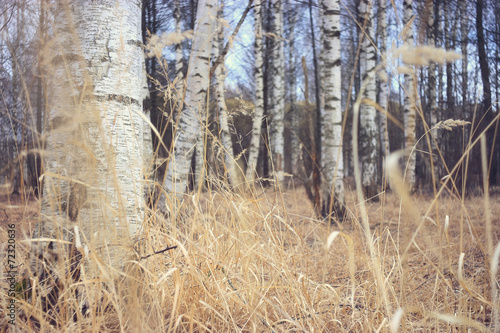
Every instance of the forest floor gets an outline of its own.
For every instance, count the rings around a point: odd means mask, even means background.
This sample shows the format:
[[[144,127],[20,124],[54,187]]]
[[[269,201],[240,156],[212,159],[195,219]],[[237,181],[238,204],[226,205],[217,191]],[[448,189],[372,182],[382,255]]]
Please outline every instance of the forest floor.
[[[167,314],[150,327],[161,325],[183,331],[196,326],[200,330],[225,331],[261,331],[265,328],[282,330],[360,331],[389,330],[389,320],[396,320],[396,309],[403,309],[403,317],[398,319],[405,330],[454,331],[464,326],[480,331],[490,329],[493,321],[491,278],[492,269],[497,270],[496,281],[500,281],[497,267],[491,266],[488,244],[497,245],[500,240],[500,195],[491,195],[488,208],[491,215],[486,214],[485,200],[481,195],[463,200],[448,194],[436,201],[430,196],[416,194],[411,198],[413,213],[403,206],[395,193],[382,194],[379,201],[366,203],[376,255],[371,254],[362,225],[360,207],[355,192],[347,192],[348,217],[343,223],[330,225],[315,219],[313,208],[302,188],[277,192],[271,189],[263,190],[252,196],[243,194],[228,198],[215,192],[203,193],[199,199],[194,195],[184,208],[184,224],[174,231],[178,242],[185,250],[168,254],[169,262],[166,266],[162,255],[146,259],[143,266],[160,277],[155,282],[167,280],[165,270],[177,267],[182,274],[169,283],[169,290],[180,298],[164,302],[177,310],[172,312],[173,320]],[[34,197],[27,201],[19,197],[1,197],[0,202],[0,242],[6,245],[8,224],[16,224],[16,242],[29,236],[39,217],[39,203]],[[172,235],[160,236],[160,230],[153,225],[145,230],[152,247],[155,251],[172,243]],[[383,290],[378,283],[375,262],[379,265],[386,284]],[[336,230],[342,233],[327,250],[328,236]],[[486,221],[490,217],[491,233],[486,233]],[[185,292],[172,291],[172,285],[176,285]],[[26,255],[27,246],[19,255]],[[18,261],[26,263],[26,258]]]

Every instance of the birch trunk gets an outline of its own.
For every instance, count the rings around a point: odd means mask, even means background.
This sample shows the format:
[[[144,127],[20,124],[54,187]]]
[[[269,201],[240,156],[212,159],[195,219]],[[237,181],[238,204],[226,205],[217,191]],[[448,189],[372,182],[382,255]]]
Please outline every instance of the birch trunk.
[[[413,69],[412,74],[405,74],[404,77],[405,86],[404,107],[404,125],[405,129],[404,134],[405,144],[405,148],[408,154],[406,178],[412,190],[415,189],[416,178],[415,174],[416,164],[416,153],[410,154],[411,149],[414,147],[416,140],[415,136],[416,134],[415,130],[416,130],[415,124],[416,120],[416,95],[414,89],[414,75],[415,71]],[[403,0],[403,6],[404,10],[403,15],[403,24],[406,26],[413,16],[413,0]],[[407,29],[406,43],[412,47],[414,42],[413,37],[413,28],[412,26]]]
[[[340,7],[339,0],[324,0],[322,4],[323,16],[323,20],[324,42],[322,51],[324,92],[325,102],[321,117],[322,155],[322,166],[324,178],[323,184],[322,207],[322,215],[326,217],[333,213],[338,218],[342,219],[343,215],[344,195],[343,170],[341,91],[340,22]]]
[[[429,97],[430,128],[433,128],[439,120],[437,104],[436,83],[436,63],[431,62],[428,69]],[[433,181],[436,185],[439,180],[440,170],[439,172],[440,164],[439,154],[437,151],[437,147],[439,147],[439,139],[440,131],[435,129],[432,133],[433,139],[431,142],[431,146],[433,154],[430,156],[431,164],[434,169]],[[436,47],[435,36],[435,20],[434,16],[435,14],[433,1],[431,1],[429,5],[429,13],[427,25],[428,37],[428,45],[432,47]]]
[[[194,159],[194,167],[192,177],[193,183],[192,185],[195,190],[198,190],[203,188],[205,176],[205,149],[206,141],[205,143],[206,117],[207,113],[206,108],[206,96],[205,99],[200,105],[199,113],[200,121],[199,131],[196,134],[196,139]]]
[[[377,195],[377,179],[378,175],[377,170],[378,163],[377,138],[376,108],[363,103],[360,109],[360,143],[362,170],[362,184],[367,198],[371,198]],[[371,2],[368,0],[361,0],[359,8],[359,14],[363,23],[366,19],[365,28],[367,35],[363,36],[360,54],[360,73],[361,77],[365,77],[374,70],[376,56],[374,47],[372,43],[372,38],[374,34],[374,27],[373,23]],[[376,86],[374,80],[370,80],[361,83],[366,85],[365,94],[365,98],[374,101],[376,100]]]
[[[262,7],[261,0],[255,0],[254,11],[255,9],[255,19],[254,23],[255,29],[255,42],[254,46],[255,58],[255,111],[252,123],[252,131],[246,175],[247,180],[253,183],[256,177],[256,170],[261,136],[262,120],[264,109],[264,98],[263,55],[262,30]]]
[[[282,0],[272,0],[272,25],[271,32],[277,35],[273,42],[271,69],[271,80],[272,80],[270,113],[271,119],[271,126],[270,130],[272,158],[275,180],[279,183],[283,182],[284,153],[284,110],[285,106],[284,75],[284,67],[283,32],[283,9]]]
[[[289,41],[288,48],[289,73],[290,101],[291,133],[291,160],[289,173],[295,174],[297,170],[297,164],[299,163],[300,147],[298,138],[299,134],[299,120],[298,109],[296,106],[296,72],[297,60],[295,46],[295,26],[298,18],[298,14],[295,7],[288,0],[287,6],[290,8],[291,14],[289,33],[288,40]]]
[[[225,72],[224,61],[222,61],[215,71],[216,81],[217,79],[216,89],[217,101],[219,112],[219,123],[221,131],[221,138],[224,154],[224,161],[228,182],[235,187],[237,184],[236,168],[230,131],[229,128],[228,114],[227,107],[225,102],[224,83],[226,75]],[[223,18],[223,11],[224,1],[221,0],[217,14],[217,33],[214,37],[215,41],[214,46],[214,54],[220,57],[222,53],[224,44],[224,27],[221,21]]]
[[[202,131],[201,125],[204,119],[204,112],[206,104],[207,90],[209,85],[210,55],[210,42],[215,23],[216,9],[216,0],[199,0],[197,10],[198,20],[195,31],[188,71],[185,97],[182,112],[179,116],[178,125],[173,143],[174,147],[167,169],[164,184],[164,190],[169,194],[167,198],[163,192],[159,202],[159,209],[166,213],[167,208],[179,202],[186,190],[193,152],[197,144],[198,133]]]
[[[386,10],[387,12],[386,4],[386,0],[379,0],[379,9],[378,26],[380,42],[380,54],[384,57],[387,51],[387,17]],[[379,113],[379,130],[381,145],[381,152],[384,158],[386,158],[390,152],[388,131],[387,130],[387,118],[386,114]],[[378,99],[380,107],[388,113],[389,84],[381,81],[380,86]]]
[[[43,187],[42,214],[43,218],[39,232],[42,237],[68,237],[74,226],[78,226],[90,243],[96,255],[107,249],[111,251],[101,258],[115,264],[121,264],[129,239],[139,231],[144,218],[144,201],[143,190],[144,162],[142,153],[144,123],[142,114],[144,58],[141,39],[141,1],[109,0],[96,1],[77,0],[73,1],[60,1],[54,9],[56,38],[48,71],[51,75],[48,112],[49,130],[46,148],[48,155],[45,167]],[[39,244],[42,252],[45,244]]]
[[[182,96],[183,90],[184,85],[182,84],[184,77],[183,59],[183,55],[182,42],[176,44],[175,49],[176,60],[175,63],[176,78],[178,81],[178,85],[176,85],[177,93]],[[181,15],[180,0],[174,0],[174,11],[175,31],[177,34],[181,34]]]
[[[180,113],[183,103],[183,98],[185,87],[184,67],[183,56],[183,51],[182,42],[180,42],[175,45],[175,66],[176,78],[177,82],[175,86],[175,91],[174,95],[175,99],[175,103],[172,112],[172,116],[171,120],[174,124],[176,118],[177,120],[176,114]],[[175,32],[180,35],[181,31],[181,13],[180,0],[174,0],[174,13],[173,13],[175,24]]]

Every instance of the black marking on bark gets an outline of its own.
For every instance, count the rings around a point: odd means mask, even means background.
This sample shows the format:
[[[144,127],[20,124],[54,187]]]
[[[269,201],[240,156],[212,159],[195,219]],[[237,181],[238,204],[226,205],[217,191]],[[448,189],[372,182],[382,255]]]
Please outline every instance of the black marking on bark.
[[[96,96],[96,100],[101,102],[106,101],[113,101],[124,104],[133,104],[137,106],[141,106],[140,102],[137,100],[128,96],[122,95],[112,94],[108,94],[106,95],[102,95]]]
[[[127,40],[127,42],[125,42],[129,45],[132,45],[143,48],[145,46],[141,41],[137,40]]]

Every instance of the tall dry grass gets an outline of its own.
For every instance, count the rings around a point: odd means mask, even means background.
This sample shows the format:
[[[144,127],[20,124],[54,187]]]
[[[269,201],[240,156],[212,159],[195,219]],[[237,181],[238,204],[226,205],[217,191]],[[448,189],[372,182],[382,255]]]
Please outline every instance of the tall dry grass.
[[[45,262],[48,270],[57,269],[62,278],[56,281],[49,276],[43,281],[30,270],[29,234],[25,243],[18,243],[19,270],[23,273],[17,280],[16,302],[18,306],[16,326],[8,326],[6,314],[8,284],[2,274],[0,298],[1,328],[24,332],[87,332],[258,331],[384,332],[393,331],[498,331],[498,280],[500,203],[496,197],[489,198],[485,181],[485,196],[465,199],[443,184],[434,197],[410,195],[401,170],[398,152],[386,162],[393,192],[382,192],[383,200],[377,203],[366,201],[359,186],[346,190],[347,219],[341,224],[328,224],[316,218],[303,188],[292,186],[250,187],[243,191],[232,191],[213,175],[206,174],[206,190],[186,194],[181,205],[171,205],[168,218],[150,209],[144,222],[141,237],[129,246],[128,261],[119,267],[107,264],[106,253],[85,253],[79,279],[71,276],[72,254],[61,250],[46,254]],[[42,297],[56,287],[61,291],[56,298],[44,303]],[[446,120],[438,126],[465,125]],[[442,51],[425,49],[431,57]],[[6,256],[3,248],[2,260],[4,272]],[[0,236],[5,239],[6,231],[2,228]],[[65,243],[68,239],[60,239],[55,242]],[[488,162],[483,153],[483,166]],[[469,150],[478,142],[470,142]],[[87,276],[86,271],[98,272]],[[462,161],[466,162],[467,150]]]

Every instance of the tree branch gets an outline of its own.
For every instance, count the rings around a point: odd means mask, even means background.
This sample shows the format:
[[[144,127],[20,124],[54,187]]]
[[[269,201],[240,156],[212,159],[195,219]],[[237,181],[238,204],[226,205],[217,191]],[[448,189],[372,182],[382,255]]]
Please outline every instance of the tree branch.
[[[249,2],[238,23],[235,29],[218,58],[215,61],[212,66],[210,70],[210,77],[212,77],[217,67],[224,61],[225,57],[229,50],[230,45],[235,38],[238,33],[240,28],[244,21],[248,13],[254,6],[252,6],[253,0],[249,0]]]

